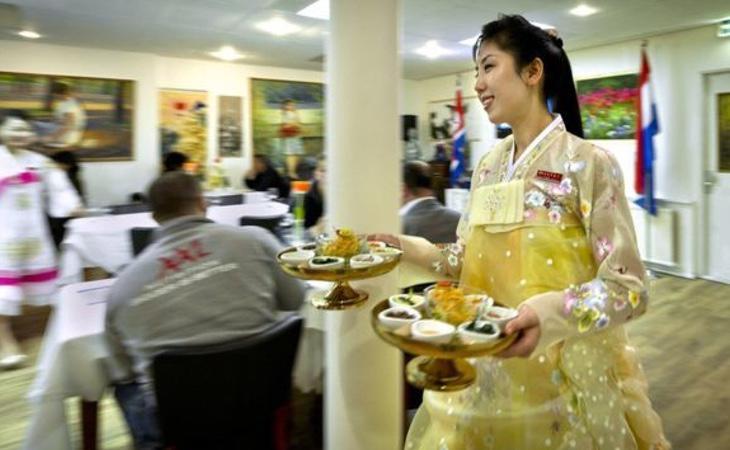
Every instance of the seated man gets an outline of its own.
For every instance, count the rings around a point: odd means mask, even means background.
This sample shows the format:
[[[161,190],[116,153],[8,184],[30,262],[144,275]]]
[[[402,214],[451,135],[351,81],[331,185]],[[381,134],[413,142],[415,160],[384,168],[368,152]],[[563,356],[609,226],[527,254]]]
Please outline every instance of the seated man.
[[[419,236],[435,243],[452,243],[456,241],[456,229],[461,216],[459,212],[445,207],[435,198],[431,185],[431,169],[427,163],[420,161],[412,161],[404,164],[402,187],[402,201],[403,205],[400,210],[403,234]]]
[[[195,178],[180,171],[161,175],[150,187],[148,197],[154,219],[162,226],[155,234],[155,240],[120,274],[111,291],[107,306],[106,333],[115,354],[123,360],[131,360],[129,383],[116,385],[115,393],[132,432],[137,448],[158,448],[160,438],[154,410],[154,397],[149,372],[153,356],[168,347],[193,346],[228,341],[259,333],[271,327],[277,320],[277,310],[297,310],[302,305],[306,285],[284,274],[275,259],[280,247],[274,236],[259,227],[236,227],[214,223],[205,218],[205,204],[200,187]]]
[[[260,154],[253,155],[253,163],[252,167],[247,173],[244,178],[244,182],[247,187],[255,191],[262,191],[266,192],[270,189],[276,189],[278,192],[278,198],[289,198],[290,187],[288,178],[282,176],[272,165],[267,156]]]

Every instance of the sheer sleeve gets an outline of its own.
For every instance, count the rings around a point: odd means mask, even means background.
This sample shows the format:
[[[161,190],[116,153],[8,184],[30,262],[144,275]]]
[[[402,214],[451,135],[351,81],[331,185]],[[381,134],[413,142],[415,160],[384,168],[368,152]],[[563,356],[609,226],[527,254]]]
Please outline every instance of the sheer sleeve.
[[[541,338],[535,353],[540,353],[551,345],[569,337],[583,333],[590,333],[623,323],[643,313],[648,301],[644,268],[637,249],[636,240],[620,169],[614,157],[602,150],[593,150],[593,164],[587,164],[585,169],[575,174],[579,190],[579,207],[582,224],[591,243],[597,268],[596,277],[586,283],[569,286],[563,292],[555,291],[539,294],[522,303],[531,306],[540,318]]]

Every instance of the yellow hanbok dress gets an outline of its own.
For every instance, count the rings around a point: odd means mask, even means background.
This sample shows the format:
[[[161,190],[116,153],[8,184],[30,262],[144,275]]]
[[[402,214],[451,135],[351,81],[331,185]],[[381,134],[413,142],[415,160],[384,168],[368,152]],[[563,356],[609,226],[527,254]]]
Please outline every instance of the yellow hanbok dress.
[[[512,165],[513,139],[509,136],[482,158],[473,175],[469,204],[458,227],[458,243],[441,249],[420,238],[401,237],[405,258],[460,279],[462,283],[483,289],[497,301],[516,308],[524,304],[536,310],[542,330],[538,346],[529,359],[481,358],[475,361],[478,379],[472,387],[452,394],[428,391],[407,435],[406,450],[523,450],[554,449],[602,450],[669,449],[660,420],[648,401],[646,380],[621,324],[645,311],[647,300],[644,268],[640,260],[619,166],[609,153],[566,132],[559,115],[525,151],[519,161]]]

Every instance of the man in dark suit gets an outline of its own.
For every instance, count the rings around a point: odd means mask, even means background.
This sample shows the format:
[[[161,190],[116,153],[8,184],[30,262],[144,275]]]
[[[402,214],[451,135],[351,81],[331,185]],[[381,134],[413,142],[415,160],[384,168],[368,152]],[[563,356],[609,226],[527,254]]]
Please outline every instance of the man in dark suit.
[[[414,161],[404,164],[402,191],[402,205],[400,212],[403,233],[407,235],[413,235],[422,237],[434,243],[452,243],[456,241],[456,229],[460,217],[460,213],[444,206],[435,198],[431,185],[431,169],[427,163],[420,161]]]

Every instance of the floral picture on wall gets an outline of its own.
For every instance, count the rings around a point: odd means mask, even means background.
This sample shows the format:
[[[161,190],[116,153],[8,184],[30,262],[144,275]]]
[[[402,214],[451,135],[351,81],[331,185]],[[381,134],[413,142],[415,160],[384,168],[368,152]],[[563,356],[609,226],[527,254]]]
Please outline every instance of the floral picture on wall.
[[[277,169],[293,178],[300,178],[296,168],[307,158],[310,164],[324,153],[324,87],[322,83],[301,82],[265,79],[251,79],[252,123],[252,133],[254,153],[267,155]]]
[[[187,155],[193,170],[199,173],[203,173],[205,163],[207,159],[207,114],[208,97],[207,92],[169,89],[161,89],[159,93],[159,124],[161,151],[161,157],[173,151],[181,152]]]
[[[638,89],[638,74],[627,74],[591,79],[577,80],[577,88],[585,139],[634,139],[636,130]]]
[[[35,74],[0,72],[0,119],[7,110],[20,110],[27,116],[36,136],[36,141],[32,146],[32,150],[49,155],[62,150],[71,151],[83,162],[105,161],[133,160],[134,81],[126,80]]]

